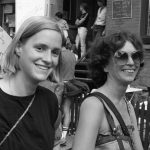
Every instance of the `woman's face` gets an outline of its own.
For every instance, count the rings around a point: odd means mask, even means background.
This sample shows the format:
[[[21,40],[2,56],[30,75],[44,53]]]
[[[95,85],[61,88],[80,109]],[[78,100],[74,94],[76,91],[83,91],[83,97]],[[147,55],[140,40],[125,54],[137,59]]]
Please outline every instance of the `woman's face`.
[[[135,48],[131,43],[132,42],[127,41],[123,47],[114,54],[114,56],[112,56],[108,65],[106,66],[105,71],[108,72],[108,76],[107,77],[111,79],[119,82],[123,84],[130,84],[135,78],[139,70],[141,61],[141,54]]]
[[[80,8],[81,13],[84,9],[81,5]]]
[[[20,69],[23,75],[24,76],[29,79],[33,81],[38,82],[45,80],[56,66],[58,65],[59,55],[61,50],[62,40],[61,34],[59,32],[52,30],[43,30],[30,37],[25,43],[21,43],[19,47],[17,49],[17,53],[19,56],[19,61]]]

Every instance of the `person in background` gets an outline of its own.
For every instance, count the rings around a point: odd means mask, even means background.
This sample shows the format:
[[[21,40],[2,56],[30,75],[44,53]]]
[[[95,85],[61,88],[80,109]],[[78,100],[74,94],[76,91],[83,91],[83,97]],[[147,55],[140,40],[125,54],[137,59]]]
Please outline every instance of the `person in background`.
[[[86,51],[86,39],[88,30],[87,28],[89,19],[89,15],[87,11],[88,10],[88,6],[87,3],[81,3],[80,6],[80,12],[81,12],[79,16],[77,18],[75,22],[75,26],[76,25],[78,29],[77,30],[77,34],[75,42],[76,43],[76,47],[78,50],[79,52],[79,44],[81,47],[81,57],[85,55]]]
[[[68,131],[71,119],[71,113],[70,109],[71,105],[71,101],[73,100],[73,97],[64,96],[65,87],[65,83],[66,83],[73,79],[74,77],[75,70],[76,60],[75,54],[72,52],[71,51],[68,46],[66,40],[64,40],[62,50],[59,58],[59,62],[57,66],[53,71],[53,72],[48,78],[48,79],[40,83],[40,85],[45,87],[52,91],[57,95],[59,107],[59,117],[57,118],[56,125],[58,127],[56,131],[55,141],[55,145],[54,149],[62,149],[60,148],[61,144],[63,147],[66,143],[66,138]]]
[[[64,33],[65,38],[67,39],[68,37],[68,33],[69,27],[67,21],[63,19],[63,14],[61,12],[57,12],[55,15],[56,20],[63,31]]]
[[[61,57],[62,56],[60,61],[61,61],[59,68],[60,69],[55,71],[54,74],[55,82],[61,85],[63,84],[63,91],[60,95],[61,97],[59,98],[61,102],[60,101],[61,106],[60,106],[62,110],[62,129],[61,144],[65,144],[66,142],[66,138],[68,131],[71,119],[71,113],[70,109],[71,105],[71,101],[73,100],[73,97],[64,96],[65,87],[65,83],[66,83],[73,79],[74,77],[75,70],[76,60],[75,54],[73,53],[69,50],[64,47],[62,49]],[[62,91],[58,86],[57,91]]]
[[[60,28],[57,24],[46,17],[40,17],[36,16],[28,19],[23,23],[15,35],[15,36],[10,44],[7,49],[4,61],[3,62],[2,67],[5,72],[5,76],[0,81],[0,149],[3,150],[52,150],[54,144],[55,124],[58,114],[58,101],[56,96],[54,93],[47,89],[38,85],[42,81],[46,80],[48,76],[52,73],[55,67],[57,66],[61,51],[63,41],[64,37],[62,32]]]
[[[106,18],[107,8],[106,9],[107,4],[107,0],[97,0],[97,4],[99,7],[98,12],[97,10],[97,15],[94,23],[92,27],[91,28],[93,31],[93,39],[95,39],[95,37],[100,37],[105,35]]]
[[[143,150],[143,148],[139,134],[136,117],[133,106],[130,102],[126,100],[125,94],[128,86],[132,81],[134,81],[143,65],[143,46],[141,41],[133,34],[126,32],[121,31],[103,38],[97,38],[94,42],[90,49],[90,53],[89,68],[93,80],[96,84],[98,88],[86,98],[81,105],[79,121],[73,145],[73,150],[123,150]],[[126,130],[126,135],[124,129],[118,118],[115,114],[110,108],[106,102],[107,101],[111,102],[120,114],[122,119],[125,124]],[[97,97],[96,94],[103,95],[103,97]],[[104,96],[106,100],[104,102]]]

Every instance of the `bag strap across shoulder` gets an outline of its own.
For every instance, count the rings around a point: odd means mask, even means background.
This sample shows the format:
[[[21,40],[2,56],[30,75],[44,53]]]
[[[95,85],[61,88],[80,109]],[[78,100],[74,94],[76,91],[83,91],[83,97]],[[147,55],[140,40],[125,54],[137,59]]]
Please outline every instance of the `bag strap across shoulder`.
[[[120,114],[113,103],[112,103],[110,99],[108,98],[103,94],[99,92],[92,92],[94,93],[90,93],[87,97],[92,96],[94,96],[98,98],[103,103],[105,112],[106,113],[106,117],[108,121],[110,127],[113,132],[113,134],[118,143],[120,150],[125,150],[122,139],[120,137],[117,133],[116,130],[117,132],[116,127],[114,121],[108,110],[107,111],[105,104],[104,106],[104,102],[106,103],[112,112],[113,112],[117,119],[121,127],[122,131],[124,135],[125,136],[129,137],[130,140],[129,141],[130,146],[132,150],[133,150],[133,147],[131,142],[131,138],[128,130],[127,127],[124,122]]]
[[[129,132],[126,125],[125,124],[123,119],[122,118],[122,117],[118,111],[115,106],[108,97],[107,97],[103,94],[99,92],[93,92],[95,93],[91,93],[90,96],[95,96],[99,99],[100,97],[103,101],[104,99],[104,101],[108,106],[112,112],[113,112],[117,119],[121,127],[122,131],[125,136],[130,136]]]

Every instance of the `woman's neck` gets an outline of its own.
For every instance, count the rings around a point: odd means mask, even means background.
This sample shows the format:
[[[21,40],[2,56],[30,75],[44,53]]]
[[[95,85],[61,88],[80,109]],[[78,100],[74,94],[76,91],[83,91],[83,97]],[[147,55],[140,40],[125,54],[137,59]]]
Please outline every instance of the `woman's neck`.
[[[10,76],[9,81],[9,86],[11,94],[11,95],[20,96],[26,96],[34,94],[37,86],[39,84],[37,83],[32,82],[28,79],[20,72],[16,73],[18,74],[12,75]]]
[[[127,86],[127,85],[116,82],[112,80],[110,81],[106,81],[106,83],[100,88],[101,92],[102,92],[107,95],[109,99],[110,98],[115,104],[118,104],[124,97],[126,92]]]

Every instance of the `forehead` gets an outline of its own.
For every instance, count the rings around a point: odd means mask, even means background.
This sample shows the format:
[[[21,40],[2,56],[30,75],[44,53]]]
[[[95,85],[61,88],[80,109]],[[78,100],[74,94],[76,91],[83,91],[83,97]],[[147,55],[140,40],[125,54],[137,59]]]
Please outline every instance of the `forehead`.
[[[127,41],[126,41],[124,45],[119,51],[121,51],[131,53],[137,51],[137,50],[131,42]]]
[[[44,29],[46,30],[43,30],[35,34],[26,41],[32,43],[30,44],[35,44],[39,43],[44,44],[50,47],[61,47],[62,43],[62,37],[60,33],[54,30]]]

